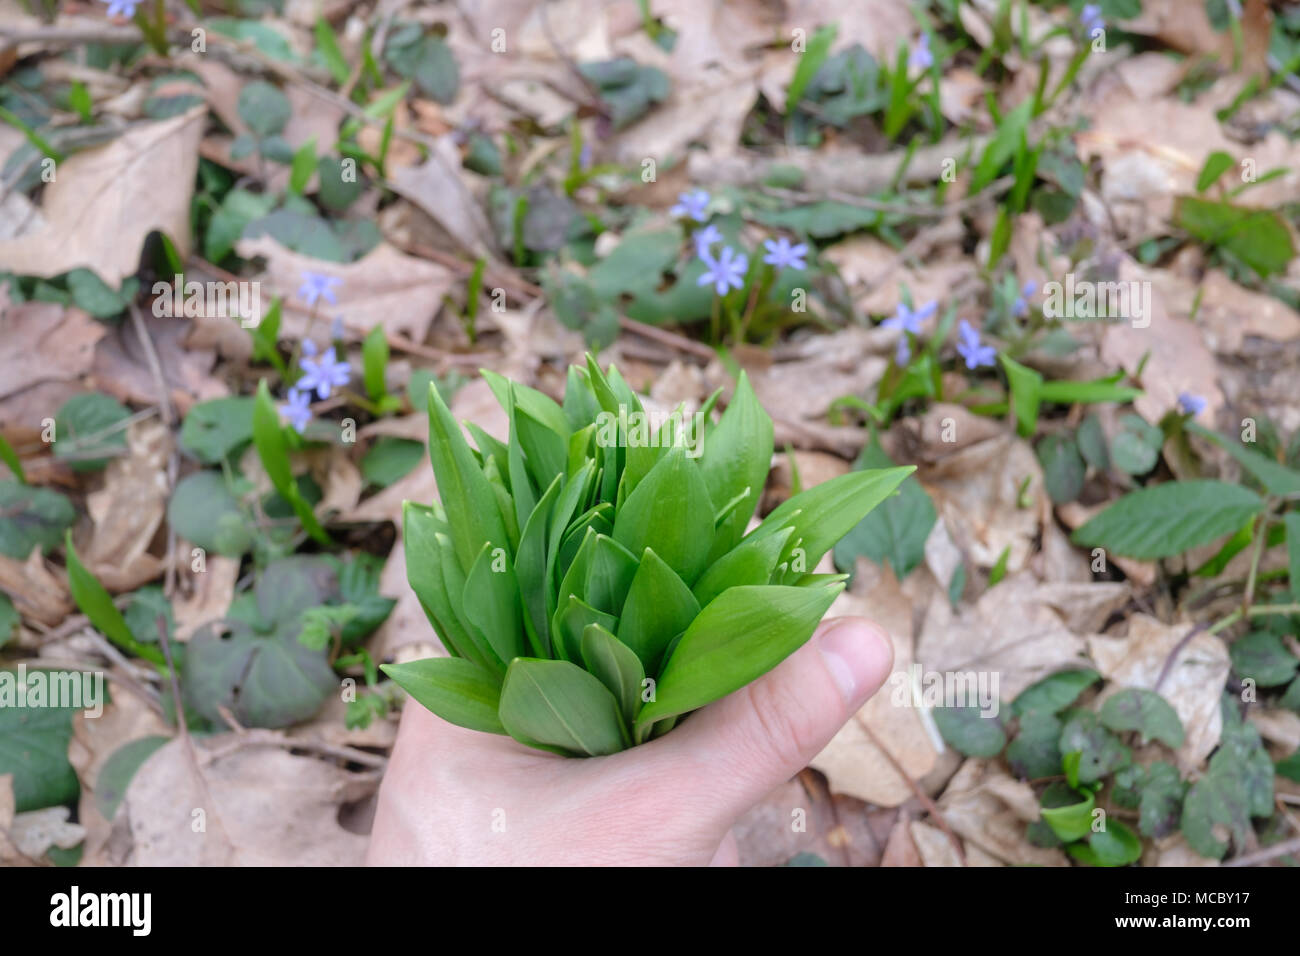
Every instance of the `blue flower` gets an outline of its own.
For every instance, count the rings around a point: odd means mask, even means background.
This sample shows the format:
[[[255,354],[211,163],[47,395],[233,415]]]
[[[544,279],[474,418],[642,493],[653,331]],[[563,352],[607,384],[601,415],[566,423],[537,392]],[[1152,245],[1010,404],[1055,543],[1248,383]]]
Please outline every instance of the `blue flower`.
[[[338,361],[333,346],[321,355],[320,359],[302,358],[299,363],[303,373],[296,384],[296,388],[308,393],[315,391],[320,399],[328,398],[333,388],[346,386],[350,380],[350,363]],[[306,342],[303,350],[306,352]]]
[[[1032,279],[1025,282],[1022,287],[1020,295],[1015,299],[1012,308],[1013,313],[1017,316],[1025,316],[1028,312],[1028,300],[1037,292],[1038,283]]]
[[[1181,412],[1194,417],[1200,414],[1205,408],[1207,403],[1205,398],[1189,392],[1182,392],[1178,397],[1177,402]]]
[[[296,388],[290,388],[287,394],[288,401],[279,406],[279,411],[282,417],[287,420],[292,427],[301,434],[313,416],[310,407],[311,398],[309,394]]]
[[[957,351],[965,360],[967,368],[972,370],[981,366],[988,366],[992,367],[995,363],[996,350],[992,347],[981,344],[979,333],[966,320],[962,320],[959,327],[959,335],[961,340],[957,347]]]
[[[793,244],[786,237],[780,237],[775,240],[765,240],[764,245],[768,252],[762,261],[777,268],[790,268],[800,270],[806,269],[804,258],[809,250],[805,243]]]
[[[930,49],[930,34],[922,34],[916,45],[912,50],[909,57],[909,66],[923,70],[927,70],[934,64],[933,55]]]
[[[1084,27],[1085,35],[1092,37],[1097,30],[1104,30],[1105,23],[1101,13],[1101,7],[1097,4],[1086,4],[1082,9],[1080,15],[1080,21]]]
[[[705,211],[710,199],[710,194],[703,190],[695,190],[679,194],[679,202],[670,209],[670,215],[679,218],[689,218],[699,222],[705,221],[707,217]]]
[[[697,231],[692,235],[696,248],[697,254],[709,262],[708,251],[714,243],[722,241],[723,237],[716,225],[711,224]]]
[[[748,259],[744,253],[737,253],[729,246],[725,246],[718,259],[714,260],[706,254],[701,254],[701,257],[708,267],[698,281],[698,286],[713,284],[718,295],[725,295],[730,288],[741,289],[744,284],[744,276],[748,267]]]
[[[896,354],[896,364],[900,367],[904,366],[910,361],[911,355],[910,343],[906,334],[899,338]]]
[[[121,16],[129,19],[134,16],[140,0],[103,0],[108,4],[107,15],[110,17],[116,17]]]
[[[937,301],[931,301],[914,311],[900,301],[894,316],[883,321],[880,326],[887,329],[899,329],[917,335],[921,335],[921,323],[933,315],[937,308]]]
[[[315,306],[322,297],[328,304],[337,305],[338,301],[333,289],[343,281],[339,278],[308,271],[304,271],[302,275],[302,283],[297,294],[310,306]]]

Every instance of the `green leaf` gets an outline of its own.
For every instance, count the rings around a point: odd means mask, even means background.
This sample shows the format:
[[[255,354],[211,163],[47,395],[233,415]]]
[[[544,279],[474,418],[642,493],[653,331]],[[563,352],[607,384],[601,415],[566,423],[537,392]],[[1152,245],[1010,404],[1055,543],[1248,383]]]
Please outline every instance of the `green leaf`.
[[[1008,379],[1011,393],[1011,404],[1018,434],[1025,438],[1031,436],[1035,430],[1043,385],[1043,377],[1039,372],[1014,361],[1004,353],[1000,353],[999,357]]]
[[[314,33],[317,49],[321,56],[335,83],[340,86],[346,83],[350,75],[351,71],[331,25],[324,17],[318,17],[314,27]]]
[[[1112,402],[1117,403],[1129,402],[1143,395],[1142,389],[1118,385],[1115,378],[1109,377],[1090,381],[1045,381],[1039,388],[1039,396],[1042,401],[1063,404]]]
[[[1235,257],[1262,277],[1285,271],[1295,253],[1289,230],[1281,217],[1275,212],[1186,196],[1176,199],[1174,218],[1176,224],[1201,242],[1219,248]]]
[[[168,521],[171,528],[185,539],[208,551],[229,556],[238,556],[249,550],[253,543],[253,529],[221,472],[213,470],[204,470],[191,473],[177,483],[168,504]]]
[[[283,130],[291,116],[292,110],[287,97],[276,87],[264,81],[253,81],[246,84],[241,91],[237,104],[237,110],[240,117],[258,139],[264,139]]]
[[[645,673],[640,660],[635,652],[599,624],[592,624],[585,629],[581,641],[581,657],[588,671],[593,674],[606,686],[619,702],[624,719],[630,724],[634,721],[641,706],[642,685],[645,679]]]
[[[1289,650],[1277,634],[1265,631],[1255,631],[1233,642],[1229,649],[1234,671],[1241,677],[1252,679],[1259,687],[1273,687],[1288,683],[1295,674],[1300,662]]]
[[[643,553],[625,602],[618,630],[619,639],[634,651],[648,673],[658,673],[664,652],[672,640],[683,633],[700,612],[701,605],[680,577],[651,549],[647,548]]]
[[[112,821],[136,773],[149,757],[168,742],[170,738],[158,734],[132,740],[116,749],[98,771],[95,779],[94,792],[95,805],[103,819]]]
[[[290,177],[287,185],[290,192],[298,195],[302,194],[316,169],[317,159],[315,150],[316,142],[313,136],[309,141],[303,144],[294,154],[290,169]]]
[[[803,569],[797,572],[801,574],[816,566],[824,554],[877,505],[889,497],[908,475],[915,471],[914,465],[893,468],[850,472],[817,485],[789,498],[770,513],[751,535],[760,537],[789,527],[795,529],[783,557],[795,555],[797,549],[802,552]]]
[[[16,633],[21,621],[21,617],[15,608],[12,601],[7,594],[0,592],[0,648],[10,641]]]
[[[1083,488],[1086,466],[1075,439],[1061,435],[1048,435],[1039,443],[1036,452],[1044,471],[1044,483],[1052,502],[1059,503],[1074,501]]]
[[[74,802],[80,790],[77,776],[67,758],[73,718],[79,707],[49,707],[49,691],[54,682],[77,681],[84,690],[83,678],[79,672],[32,670],[27,671],[27,706],[17,707],[18,672],[0,669],[0,775],[13,774],[14,810],[19,813]],[[44,692],[46,706],[34,706],[33,691],[39,683]]]
[[[7,439],[0,433],[0,459],[11,471],[15,479],[21,484],[26,484],[25,475],[19,457]]]
[[[715,511],[739,495],[745,494],[744,498],[716,529],[709,557],[712,562],[732,549],[741,538],[761,496],[770,467],[773,448],[773,422],[759,402],[746,373],[741,371],[732,399],[717,425],[702,438],[700,466]]]
[[[1087,464],[1100,471],[1104,471],[1110,467],[1110,460],[1106,438],[1099,418],[1095,414],[1087,416],[1080,424],[1076,437],[1079,450]]]
[[[1180,824],[1182,831],[1193,850],[1202,856],[1213,859],[1222,859],[1228,848],[1228,843],[1216,834],[1229,835],[1237,846],[1244,846],[1250,837],[1249,798],[1241,781],[1227,774],[1207,774],[1191,786],[1184,801]]]
[[[635,555],[650,547],[688,586],[694,583],[706,566],[713,539],[713,509],[706,481],[695,461],[688,457],[684,448],[678,445],[659,461],[630,494],[615,518],[613,539]]]
[[[304,498],[293,475],[279,414],[265,380],[260,380],[253,413],[253,433],[254,443],[266,472],[276,490],[291,506],[308,534],[319,543],[330,544],[330,538],[318,521],[310,505]]]
[[[925,543],[937,519],[937,513],[928,495],[913,477],[902,482],[897,496],[888,498],[853,527],[834,547],[834,562],[839,570],[852,574],[859,556],[864,556],[881,565],[887,561],[900,581],[923,561]],[[893,463],[873,435],[872,442],[864,448],[855,468],[865,470],[891,467]]]
[[[252,397],[237,396],[214,399],[194,405],[186,417],[181,430],[180,446],[204,464],[217,464],[232,457],[234,453],[252,440],[252,412],[255,401]]]
[[[1095,805],[1095,795],[1089,790],[1077,791],[1060,780],[1049,785],[1042,798],[1041,816],[1059,839],[1066,843],[1081,839],[1091,832],[1093,819],[1092,812]]]
[[[1212,185],[1230,168],[1235,164],[1231,155],[1225,152],[1216,150],[1208,155],[1197,179],[1196,188],[1197,193],[1203,193]]]
[[[706,605],[728,588],[771,583],[772,577],[786,544],[795,529],[788,527],[775,533],[758,537],[751,535],[711,565],[696,583],[693,593],[700,606]]]
[[[509,666],[502,689],[499,711],[501,723],[513,737],[530,746],[539,745],[577,755],[599,756],[619,752],[629,743],[617,700],[597,677],[570,662],[517,658]]]
[[[1161,838],[1175,832],[1178,828],[1187,785],[1182,781],[1176,768],[1169,763],[1158,761],[1148,767],[1139,802],[1139,828],[1143,835],[1153,838]]]
[[[66,401],[56,413],[54,451],[56,458],[71,459],[71,467],[76,471],[97,470],[107,466],[112,454],[126,452],[126,429],[117,426],[131,415],[130,410],[109,396],[98,392],[75,395]],[[106,453],[106,457],[96,458],[95,453]]]
[[[494,547],[508,548],[508,538],[494,492],[479,466],[459,427],[435,386],[431,383],[428,396],[430,432],[429,452],[441,500],[445,510],[455,550],[462,569],[468,573],[485,542]]]
[[[1021,779],[1036,779],[1054,776],[1060,773],[1062,757],[1059,748],[1062,724],[1053,713],[1034,709],[1021,717],[1019,733],[1006,748],[1006,759],[1013,772]]]
[[[1088,865],[1105,867],[1124,866],[1135,862],[1140,858],[1142,850],[1141,841],[1131,829],[1118,820],[1107,819],[1102,829],[1089,833],[1086,844],[1074,844],[1066,848],[1072,857]]]
[[[1033,102],[1026,100],[1010,112],[1004,115],[993,138],[986,147],[977,165],[969,189],[969,194],[977,193],[994,180],[1005,165],[1022,148],[1029,122],[1032,117]]]
[[[422,706],[451,723],[474,730],[499,734],[507,733],[498,716],[501,691],[500,679],[471,661],[459,658],[431,658],[402,663],[380,665],[380,669]]]
[[[367,393],[373,401],[381,401],[387,394],[385,375],[390,353],[383,325],[376,325],[366,337],[363,343],[363,378]]]
[[[72,544],[71,531],[67,531],[65,540],[67,567],[70,593],[77,605],[95,627],[114,643],[127,652],[160,665],[165,665],[165,658],[160,648],[144,645],[137,641],[107,590],[81,562]]]
[[[418,466],[425,453],[425,446],[419,441],[391,436],[380,436],[363,457],[360,466],[362,476],[368,484],[380,487],[388,487],[407,475]]]
[[[1107,728],[1117,731],[1140,731],[1143,743],[1150,739],[1158,740],[1175,749],[1183,744],[1184,732],[1180,719],[1171,705],[1157,693],[1142,688],[1126,688],[1108,698],[1100,711],[1100,721]]]
[[[788,87],[785,108],[786,117],[790,118],[809,84],[825,62],[838,31],[838,23],[831,23],[817,30],[809,40],[799,59],[796,69]]]
[[[1100,674],[1089,668],[1061,671],[1037,682],[1020,693],[1011,706],[1014,715],[1023,716],[1034,711],[1055,714],[1070,706],[1082,692],[1100,680]]]
[[[937,726],[945,741],[966,756],[990,758],[1000,753],[1007,743],[1006,734],[996,714],[987,717],[977,706],[959,707],[936,707],[931,712]]]
[[[645,705],[637,721],[637,728],[648,727],[658,720],[686,713],[727,695],[772,669],[806,642],[843,585],[811,588],[776,586],[730,588],[704,608],[686,630],[662,671],[654,700]]]
[[[1188,422],[1187,429],[1214,442],[1226,451],[1248,472],[1257,479],[1269,494],[1283,496],[1300,494],[1300,473],[1281,464],[1269,457],[1193,422]]]
[[[642,66],[628,57],[619,57],[609,61],[579,64],[578,71],[597,88],[602,102],[609,112],[613,130],[620,130],[644,115],[652,105],[666,99],[670,91],[669,77],[657,67]]]
[[[1161,429],[1148,423],[1137,415],[1122,415],[1119,420],[1119,430],[1111,441],[1110,458],[1116,468],[1130,475],[1145,475],[1155,467],[1164,441],[1164,435]]]
[[[504,547],[494,547],[486,542],[467,575],[462,602],[465,616],[471,625],[493,650],[503,663],[507,664],[514,658],[524,653],[524,636],[518,583],[511,560]]]
[[[1059,747],[1063,755],[1078,754],[1078,781],[1083,784],[1091,784],[1132,762],[1131,751],[1101,725],[1095,713],[1079,710],[1071,714],[1062,731]]]
[[[1239,486],[1212,480],[1194,480],[1168,483],[1147,487],[1122,497],[1073,533],[1072,540],[1083,547],[1099,546],[1120,555],[1147,560],[1173,556],[1208,543],[1235,530],[1262,510],[1263,502],[1256,494]]]
[[[486,669],[488,659],[479,649],[449,597],[443,565],[443,553],[439,538],[440,533],[445,538],[446,523],[435,509],[408,502],[403,507],[403,537],[408,581],[442,644],[453,655],[466,658]],[[459,596],[463,593],[463,582],[455,593]]]
[[[21,484],[16,481],[0,481],[0,553],[17,560],[26,560],[34,548],[39,548],[43,554],[57,544],[65,531],[76,519],[76,511],[64,495],[49,489]]]
[[[1292,511],[1284,515],[1283,519],[1286,535],[1290,589],[1291,595],[1300,602],[1300,512]]]

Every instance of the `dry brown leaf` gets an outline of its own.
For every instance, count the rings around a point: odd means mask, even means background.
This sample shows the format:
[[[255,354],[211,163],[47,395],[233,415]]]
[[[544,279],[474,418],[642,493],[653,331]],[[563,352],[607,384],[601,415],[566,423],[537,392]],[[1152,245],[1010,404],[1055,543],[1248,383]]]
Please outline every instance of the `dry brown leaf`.
[[[1065,866],[1069,863],[1062,851],[1034,846],[1026,837],[1026,825],[1039,818],[1038,800],[1028,783],[1015,780],[994,764],[972,759],[963,764],[938,803],[949,827],[966,842],[967,848],[978,847],[1002,863],[1016,865]]]
[[[400,333],[418,342],[423,341],[455,277],[445,266],[403,254],[384,242],[360,259],[351,263],[324,262],[287,249],[270,236],[239,240],[236,251],[245,258],[263,256],[268,261],[261,298],[264,311],[277,295],[294,301],[305,271],[341,278],[342,283],[335,289],[339,304],[327,307],[330,313],[341,315],[348,338],[358,341],[377,325],[391,333]],[[284,310],[281,336],[302,337],[308,333],[308,317],[295,309]]]
[[[184,741],[177,739],[161,748],[142,765],[130,784],[124,802],[134,842],[130,864],[141,866],[191,866],[214,860],[241,866],[353,866],[361,864],[368,838],[343,829],[338,823],[339,806],[362,797],[377,783],[373,775],[352,774],[329,762],[291,754],[279,748],[245,746],[211,760],[212,750],[231,743],[231,734],[195,741],[207,788],[199,787]],[[194,830],[201,819],[206,830]]]
[[[891,831],[880,862],[881,867],[919,867],[923,865],[910,831],[910,820],[901,817]]]
[[[1034,452],[1023,440],[1004,434],[957,451],[918,475],[924,488],[929,492],[953,539],[967,559],[977,567],[990,568],[997,564],[1005,550],[1010,549],[1005,568],[1012,573],[1021,570],[1032,552],[1047,506],[1041,467]],[[1022,491],[1027,478],[1029,483],[1023,494],[1028,497],[1029,507],[1021,507]]]
[[[1180,767],[1186,772],[1197,769],[1218,744],[1221,731],[1220,699],[1230,668],[1229,654],[1221,639],[1200,631],[1181,647],[1159,691],[1178,714],[1186,735],[1183,746],[1176,751]],[[1122,688],[1128,687],[1155,690],[1156,682],[1171,655],[1194,627],[1188,623],[1167,625],[1145,614],[1135,614],[1130,618],[1127,637],[1096,635],[1088,637],[1088,651],[1099,672],[1115,685],[1103,692],[1103,698]]]
[[[960,867],[964,865],[961,857],[949,837],[941,829],[919,821],[912,821],[909,826],[911,838],[922,863],[926,867]]]
[[[87,496],[87,510],[94,526],[89,541],[82,544],[80,552],[87,566],[106,588],[115,592],[131,591],[162,573],[164,562],[148,550],[163,520],[170,492],[166,472],[168,458],[172,448],[172,431],[157,418],[133,423],[127,430],[128,453],[111,461],[105,470],[103,487]]]
[[[89,371],[95,359],[96,345],[106,334],[107,328],[80,309],[64,307],[57,304],[33,302],[11,305],[6,302],[0,313],[0,399],[7,399],[40,383],[75,380]],[[9,403],[0,404],[0,429],[12,435],[15,424],[25,426],[19,440],[40,434],[39,418],[33,423],[4,412]],[[51,406],[45,414],[51,418],[58,406]]]
[[[1149,587],[1156,579],[1157,567],[1155,562],[1143,561],[1105,553],[1105,560],[1120,568],[1131,582],[1141,587]],[[1084,506],[1077,501],[1056,505],[1056,514],[1069,529],[1075,530],[1109,506],[1109,502],[1093,506]]]
[[[1085,663],[1083,641],[1065,625],[1058,613],[1038,595],[1039,584],[1029,572],[1007,576],[959,614],[953,611],[946,595],[936,594],[930,603],[916,649],[917,659],[927,670],[945,672],[986,672],[997,677],[1000,700],[1011,700],[1031,684],[1056,671]]]
[[[47,186],[41,211],[46,226],[21,238],[0,241],[0,270],[49,278],[79,268],[90,268],[107,284],[117,289],[124,278],[137,272],[143,242],[151,231],[161,231],[174,242],[182,259],[188,256],[190,245],[190,203],[197,168],[199,140],[207,114],[207,107],[198,107],[172,119],[132,127],[112,142],[76,153],[59,164],[55,181]]]
[[[1199,302],[1197,320],[1204,330],[1208,346],[1217,354],[1241,352],[1245,337],[1258,337],[1274,342],[1292,342],[1300,339],[1300,314],[1276,297],[1252,291],[1236,284],[1218,269],[1207,272],[1198,290]]]
[[[212,349],[186,344],[194,326],[186,320],[145,315],[144,321],[158,358],[170,402],[180,416],[184,416],[195,403],[227,395],[227,387],[211,374],[216,356]],[[159,402],[158,384],[133,323],[124,322],[101,340],[94,352],[94,361],[87,380],[87,386],[104,392],[127,404],[152,405]],[[214,317],[213,321],[226,322],[246,343],[250,341],[247,331],[228,319]]]
[[[481,205],[466,184],[467,173],[461,172],[461,160],[453,138],[449,135],[436,140],[436,148],[422,165],[399,168],[390,178],[388,185],[434,219],[456,243],[476,257],[485,257],[496,264],[495,240],[491,227]]]
[[[190,550],[181,549],[178,553],[177,590],[172,599],[175,627],[173,637],[186,642],[198,627],[224,616],[233,598],[240,567],[240,559],[211,554],[203,555],[203,570],[194,570],[195,557]]]
[[[912,797],[915,792],[894,766],[895,761],[914,780],[927,775],[936,763],[936,748],[919,707],[897,705],[900,689],[911,682],[909,669],[913,661],[912,608],[889,568],[878,568],[860,561],[854,591],[841,594],[828,612],[829,616],[857,615],[872,618],[890,634],[894,647],[894,667],[890,678],[809,764],[825,774],[833,791],[850,795],[882,807],[895,807]],[[870,737],[889,749],[887,757]],[[875,571],[875,581],[865,580]]]
[[[26,562],[0,555],[0,591],[7,593],[20,613],[50,626],[58,625],[71,610],[72,604],[63,576],[52,573],[38,548],[34,547]]]
[[[34,866],[34,861],[23,855],[10,839],[9,834],[15,815],[15,800],[13,792],[13,773],[0,775],[0,867]]]

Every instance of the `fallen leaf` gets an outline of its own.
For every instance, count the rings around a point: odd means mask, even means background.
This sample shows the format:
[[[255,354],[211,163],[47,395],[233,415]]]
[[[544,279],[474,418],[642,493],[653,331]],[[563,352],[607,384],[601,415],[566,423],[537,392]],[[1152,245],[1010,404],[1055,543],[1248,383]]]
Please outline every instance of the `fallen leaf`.
[[[971,759],[962,766],[939,801],[939,806],[949,827],[966,841],[967,847],[978,847],[997,860],[1010,865],[1065,866],[1069,863],[1061,850],[1034,846],[1026,837],[1026,825],[1039,818],[1037,798],[1028,783],[1015,780],[995,764]]]
[[[52,574],[38,547],[34,549],[25,562],[0,555],[0,591],[7,593],[20,613],[50,626],[59,624],[71,610],[72,604],[63,576]]]
[[[1226,647],[1218,637],[1200,631],[1179,648],[1194,626],[1188,623],[1170,625],[1141,613],[1130,616],[1127,637],[1093,635],[1088,638],[1088,651],[1099,672],[1116,686],[1102,693],[1104,698],[1120,688],[1156,689],[1156,682],[1174,650],[1179,649],[1167,676],[1158,691],[1178,714],[1186,735],[1183,745],[1176,752],[1180,767],[1186,772],[1198,768],[1218,744],[1221,731],[1220,698],[1231,667]]]
[[[79,268],[89,268],[111,287],[118,288],[124,278],[137,272],[144,239],[154,230],[170,237],[183,260],[190,249],[190,206],[198,160],[198,145],[208,109],[199,107],[167,120],[134,126],[108,144],[78,152],[59,164],[56,180],[47,186],[41,211],[46,226],[19,239],[0,240],[0,270],[49,278]]]
[[[103,487],[87,496],[87,510],[94,527],[88,541],[83,543],[81,554],[86,565],[107,589],[114,592],[131,591],[162,573],[164,561],[148,551],[163,520],[169,494],[166,468],[173,441],[171,429],[156,418],[133,423],[127,430],[127,454],[113,459],[105,470]]]

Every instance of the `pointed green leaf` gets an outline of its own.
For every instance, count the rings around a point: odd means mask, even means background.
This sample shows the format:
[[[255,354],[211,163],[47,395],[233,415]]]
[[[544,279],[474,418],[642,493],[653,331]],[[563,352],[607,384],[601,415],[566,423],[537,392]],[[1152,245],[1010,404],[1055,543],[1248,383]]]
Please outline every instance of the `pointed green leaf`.
[[[642,662],[647,673],[658,673],[663,653],[672,639],[683,633],[700,612],[700,604],[680,577],[651,549],[647,548],[644,552],[628,593],[617,632],[621,641],[631,648]]]
[[[769,671],[806,642],[843,585],[821,588],[804,588],[777,586],[741,587],[728,589],[701,611],[686,631],[664,667],[656,689],[656,699],[644,706],[637,720],[638,728],[660,719],[692,711],[730,693]]]
[[[657,464],[630,495],[615,519],[613,538],[634,554],[640,554],[647,547],[653,549],[688,585],[693,584],[705,567],[712,542],[712,506],[705,481],[696,463],[686,456],[685,448],[675,447]]]
[[[159,665],[165,665],[165,658],[159,647],[142,645],[134,636],[108,592],[95,576],[81,562],[72,544],[71,531],[66,531],[65,537],[67,569],[70,592],[77,605],[95,627],[115,644],[130,653]]]
[[[383,664],[379,668],[421,705],[448,722],[474,730],[499,734],[507,733],[498,715],[501,686],[496,677],[475,663],[462,658],[431,658],[396,664]]]
[[[694,596],[701,606],[706,605],[727,589],[733,587],[769,584],[784,548],[794,531],[793,527],[786,527],[774,533],[761,536],[748,536],[729,552],[713,563],[697,582],[693,590]]]
[[[742,370],[731,401],[716,427],[710,430],[704,442],[700,464],[715,512],[747,489],[748,493],[716,530],[709,557],[715,560],[727,552],[740,540],[761,496],[770,467],[773,450],[773,422],[759,402],[746,375]]]
[[[593,624],[599,624],[612,632],[617,632],[619,619],[591,606],[576,596],[571,595],[561,601],[560,606],[553,618],[551,632],[555,657],[576,662],[581,659],[581,639],[586,628]]]
[[[635,653],[606,629],[597,624],[592,624],[585,629],[581,643],[581,654],[587,670],[598,678],[606,686],[619,702],[624,718],[629,725],[634,721],[641,704],[641,691],[645,675],[641,662]]]
[[[598,678],[570,662],[517,658],[510,665],[502,688],[499,711],[501,723],[511,735],[529,745],[540,744],[561,749],[577,755],[605,755],[621,751],[628,743],[617,701]]]
[[[448,596],[442,569],[442,550],[437,535],[446,533],[446,524],[433,509],[407,501],[403,509],[403,537],[407,578],[438,637],[450,654],[484,664],[475,644],[464,630]]]
[[[463,600],[465,616],[502,661],[507,662],[525,653],[521,606],[515,570],[505,549],[485,544],[467,576]]]
[[[1107,699],[1100,712],[1101,723],[1107,728],[1117,731],[1139,730],[1144,740],[1151,739],[1159,740],[1175,750],[1183,744],[1184,730],[1175,709],[1157,693],[1141,688],[1125,688]]]
[[[1142,488],[1119,499],[1074,532],[1072,540],[1083,547],[1102,547],[1116,554],[1146,560],[1173,556],[1233,532],[1263,508],[1263,502],[1256,494],[1240,486],[1214,480],[1192,480],[1166,483]]]

